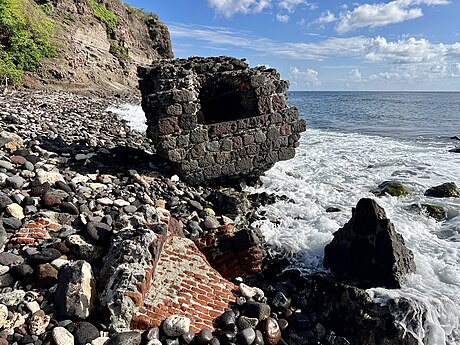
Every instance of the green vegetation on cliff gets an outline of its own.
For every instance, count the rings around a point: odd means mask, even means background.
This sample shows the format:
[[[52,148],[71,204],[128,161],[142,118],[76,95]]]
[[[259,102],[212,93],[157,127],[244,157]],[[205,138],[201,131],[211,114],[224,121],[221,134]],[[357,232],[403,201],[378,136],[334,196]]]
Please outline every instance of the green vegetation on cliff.
[[[116,14],[105,7],[104,4],[99,3],[94,0],[88,0],[88,3],[92,9],[95,17],[105,24],[109,33],[112,32],[115,27],[118,23],[118,18]]]
[[[22,78],[23,71],[33,71],[38,68],[42,59],[46,57],[51,57],[56,55],[56,48],[50,41],[54,28],[53,24],[40,7],[32,0],[0,0],[0,80],[9,79],[14,83],[20,83]]]

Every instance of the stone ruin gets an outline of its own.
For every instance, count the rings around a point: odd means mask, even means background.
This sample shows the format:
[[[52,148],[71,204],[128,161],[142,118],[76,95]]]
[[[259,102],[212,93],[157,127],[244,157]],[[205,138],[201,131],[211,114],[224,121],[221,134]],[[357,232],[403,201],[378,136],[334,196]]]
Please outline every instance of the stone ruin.
[[[139,82],[142,95],[142,106],[147,118],[147,136],[152,139],[159,155],[169,161],[178,174],[190,184],[200,184],[204,182],[219,182],[246,177],[258,177],[273,166],[276,162],[293,158],[300,136],[306,127],[304,120],[300,119],[297,108],[287,106],[285,93],[290,83],[281,79],[278,72],[271,68],[259,67],[251,68],[242,60],[229,57],[193,57],[186,59],[163,60],[152,65],[138,68]]]

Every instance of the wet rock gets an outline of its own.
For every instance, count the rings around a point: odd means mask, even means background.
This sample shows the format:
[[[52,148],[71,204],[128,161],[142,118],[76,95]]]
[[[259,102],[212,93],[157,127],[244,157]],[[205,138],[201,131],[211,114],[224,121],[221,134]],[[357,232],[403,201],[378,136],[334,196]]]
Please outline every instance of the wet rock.
[[[55,304],[60,315],[65,317],[85,319],[89,316],[94,306],[96,296],[94,276],[90,264],[82,260],[73,262],[64,267],[60,273],[58,285],[55,296]]]
[[[400,181],[385,181],[379,185],[377,190],[374,193],[380,196],[387,194],[391,196],[404,196],[409,195],[411,194],[411,190],[407,187],[403,185]]]
[[[190,319],[186,317],[178,315],[173,315],[169,317],[163,322],[163,330],[167,336],[174,337],[180,336],[185,333],[190,331],[189,330],[190,324]]]
[[[450,183],[446,183],[433,187],[429,188],[425,193],[425,196],[440,198],[453,197],[460,197],[460,190],[456,185],[455,183],[451,182]]]
[[[254,329],[252,328],[246,328],[238,333],[238,338],[241,344],[244,345],[251,345],[254,341],[256,337],[256,334]]]
[[[197,344],[202,345],[206,345],[213,337],[212,332],[207,329],[202,329],[195,337]]]
[[[270,345],[274,345],[278,344],[281,338],[281,331],[279,327],[278,322],[273,318],[269,317],[264,323],[263,328],[263,333],[267,344]]]
[[[342,228],[334,233],[334,239],[325,247],[324,266],[335,273],[346,276],[353,281],[357,279],[361,282],[370,286],[383,286],[389,288],[399,288],[407,274],[415,272],[415,265],[412,252],[405,247],[404,240],[402,236],[396,232],[394,226],[386,216],[385,211],[373,199],[360,199],[350,221]]]
[[[284,293],[280,292],[277,292],[274,298],[273,297],[272,305],[277,308],[282,309],[286,309],[290,306],[291,300],[291,299],[287,297]]]

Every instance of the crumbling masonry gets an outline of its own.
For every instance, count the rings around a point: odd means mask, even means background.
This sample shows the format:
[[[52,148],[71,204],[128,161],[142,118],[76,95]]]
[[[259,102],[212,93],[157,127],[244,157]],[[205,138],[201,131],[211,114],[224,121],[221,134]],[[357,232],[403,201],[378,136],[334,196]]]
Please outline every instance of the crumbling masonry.
[[[280,74],[274,69],[262,67],[251,68],[242,60],[229,57],[213,57],[209,58],[194,57],[186,59],[162,60],[149,67],[139,67],[138,72],[142,97],[142,106],[146,115],[148,127],[147,136],[154,141],[158,154],[168,160],[182,178],[191,184],[259,176],[274,165],[277,161],[290,159],[294,157],[300,135],[305,129],[305,123],[299,116],[297,109],[286,105],[285,92],[289,85],[287,81],[280,80]]]

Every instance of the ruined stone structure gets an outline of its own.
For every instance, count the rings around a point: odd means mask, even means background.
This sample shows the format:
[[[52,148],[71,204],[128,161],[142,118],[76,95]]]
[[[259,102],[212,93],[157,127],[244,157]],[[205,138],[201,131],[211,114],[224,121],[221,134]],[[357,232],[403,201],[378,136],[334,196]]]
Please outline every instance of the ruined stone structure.
[[[244,177],[257,177],[270,168],[278,161],[293,158],[301,132],[305,130],[305,122],[299,118],[298,110],[285,104],[285,92],[289,86],[287,81],[283,81],[276,70],[263,67],[249,68],[244,61],[229,57],[217,57],[207,58],[193,57],[186,59],[164,60],[147,67],[139,67],[138,72],[142,97],[142,106],[146,114],[148,127],[147,135],[154,141],[158,154],[167,159],[182,178],[191,184],[199,184],[206,181],[222,181]]]

